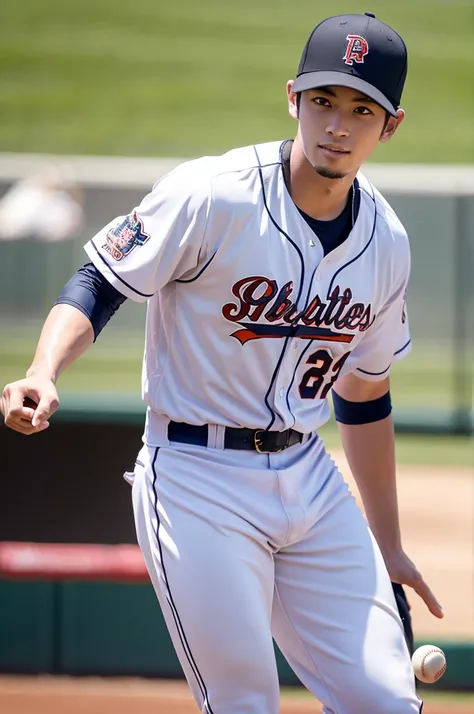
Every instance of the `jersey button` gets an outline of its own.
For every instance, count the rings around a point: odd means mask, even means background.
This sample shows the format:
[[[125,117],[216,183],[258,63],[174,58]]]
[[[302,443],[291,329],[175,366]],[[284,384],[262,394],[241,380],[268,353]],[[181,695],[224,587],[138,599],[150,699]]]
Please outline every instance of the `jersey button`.
[[[280,389],[279,393],[280,397],[283,397],[284,395],[284,389],[282,389],[284,388]]]

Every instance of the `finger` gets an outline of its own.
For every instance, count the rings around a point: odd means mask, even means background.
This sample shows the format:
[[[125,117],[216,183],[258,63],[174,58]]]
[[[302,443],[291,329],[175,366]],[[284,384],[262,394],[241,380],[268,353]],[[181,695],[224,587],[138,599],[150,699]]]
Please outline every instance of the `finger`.
[[[21,421],[9,420],[5,422],[8,427],[13,430],[21,434],[26,435],[30,435],[42,431],[48,427],[49,423],[45,426],[38,427],[36,428],[31,426],[31,422]]]
[[[19,424],[15,424],[10,427],[10,428],[20,434],[25,435],[30,435],[34,433],[36,433],[36,429],[30,426],[23,426]]]
[[[415,591],[423,600],[431,613],[436,617],[442,619],[444,616],[443,610],[441,604],[437,600],[434,594],[420,575],[420,579],[415,582],[412,586]]]
[[[23,408],[19,413],[8,413],[5,422],[6,426],[13,428],[18,427],[24,429],[30,429],[34,431],[38,431],[38,427],[34,427],[32,424],[32,418],[34,414],[34,411]]]
[[[11,426],[11,422],[19,423],[23,421],[26,422],[31,423],[35,413],[35,410],[31,408],[23,407],[22,408],[15,410],[10,409],[6,410],[6,415],[5,422],[7,426]]]
[[[13,411],[14,410],[10,410],[9,414],[11,418],[17,421],[23,420],[31,423],[35,413],[35,408],[23,407],[21,409]]]
[[[4,413],[6,417],[12,413],[18,413],[22,410],[23,406],[23,396],[22,391],[18,389],[7,385],[4,389],[3,395],[3,399]]]
[[[52,394],[48,394],[42,396],[34,413],[32,424],[34,427],[38,427],[46,423],[48,419],[57,409],[59,405],[59,402],[56,396]]]
[[[19,423],[22,427],[26,428],[30,428],[34,431],[40,431],[44,428],[49,427],[49,422],[45,421],[41,422],[37,427],[32,424],[32,418],[25,418],[21,417],[16,423]]]
[[[34,416],[35,410],[31,408],[28,408],[24,407],[18,415],[19,418],[23,420],[27,421],[31,423]]]

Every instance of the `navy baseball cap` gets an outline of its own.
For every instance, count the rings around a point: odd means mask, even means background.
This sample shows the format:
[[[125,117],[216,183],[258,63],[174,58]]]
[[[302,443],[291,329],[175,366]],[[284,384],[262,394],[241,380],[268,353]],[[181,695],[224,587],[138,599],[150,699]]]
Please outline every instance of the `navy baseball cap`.
[[[327,86],[343,86],[359,91],[375,101],[395,117],[399,106],[407,72],[407,49],[403,40],[397,32],[377,19],[372,13],[333,16],[324,20],[314,28],[305,46],[299,65],[296,80],[291,91],[296,92]]]

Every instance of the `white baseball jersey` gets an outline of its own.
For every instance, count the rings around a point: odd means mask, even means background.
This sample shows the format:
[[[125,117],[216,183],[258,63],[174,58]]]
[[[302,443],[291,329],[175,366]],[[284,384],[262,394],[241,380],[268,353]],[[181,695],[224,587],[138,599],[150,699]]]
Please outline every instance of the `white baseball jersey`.
[[[351,372],[364,379],[379,380],[389,375],[391,363],[409,353],[410,339],[405,307],[405,296],[410,268],[410,252],[406,232],[392,209],[362,173],[358,175],[361,196],[359,213],[348,239],[325,257],[319,240],[295,206],[285,184],[281,160],[282,141],[236,149],[221,156],[202,158],[182,164],[159,181],[136,209],[106,225],[85,247],[96,268],[122,293],[135,301],[148,301],[142,395],[148,407],[146,441],[154,446],[153,414],[164,415],[176,421],[281,430],[291,427],[304,433],[316,430],[330,417],[327,396],[336,379]]]

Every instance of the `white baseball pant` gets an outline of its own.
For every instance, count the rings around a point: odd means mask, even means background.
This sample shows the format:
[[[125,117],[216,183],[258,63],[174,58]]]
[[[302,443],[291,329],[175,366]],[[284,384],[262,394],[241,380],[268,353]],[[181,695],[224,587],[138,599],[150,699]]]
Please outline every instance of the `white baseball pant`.
[[[341,475],[317,435],[276,455],[172,443],[158,448],[145,445],[140,452],[133,474],[127,475],[132,483],[133,504],[138,540],[179,660],[199,709],[206,714],[277,714],[279,710],[279,687],[272,636],[301,682],[324,704],[325,714],[419,714],[422,704],[416,695],[414,677],[388,574],[377,545],[362,514]]]

